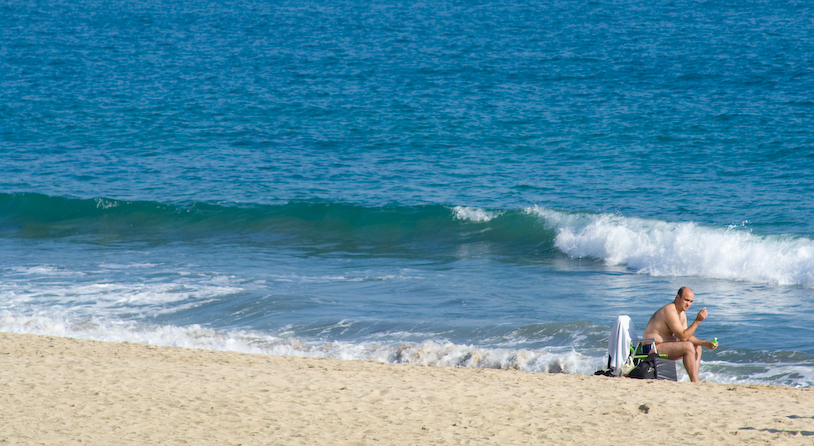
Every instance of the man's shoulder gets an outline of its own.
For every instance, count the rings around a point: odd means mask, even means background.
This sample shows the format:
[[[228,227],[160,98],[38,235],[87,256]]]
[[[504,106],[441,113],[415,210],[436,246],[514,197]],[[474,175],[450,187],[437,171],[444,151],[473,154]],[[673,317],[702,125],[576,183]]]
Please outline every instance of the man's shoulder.
[[[656,318],[663,321],[667,321],[668,319],[679,318],[680,320],[680,316],[677,311],[673,303],[668,303],[659,309],[655,314]]]
[[[657,311],[660,313],[677,313],[676,308],[675,310],[675,306],[672,302],[667,304],[666,304]]]

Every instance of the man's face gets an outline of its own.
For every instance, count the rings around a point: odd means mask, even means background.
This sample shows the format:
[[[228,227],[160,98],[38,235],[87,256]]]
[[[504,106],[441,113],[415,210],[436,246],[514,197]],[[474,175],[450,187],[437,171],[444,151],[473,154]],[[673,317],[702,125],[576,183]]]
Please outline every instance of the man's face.
[[[694,300],[694,293],[691,291],[686,291],[683,295],[678,297],[678,301],[681,307],[684,311],[688,310],[692,304]]]

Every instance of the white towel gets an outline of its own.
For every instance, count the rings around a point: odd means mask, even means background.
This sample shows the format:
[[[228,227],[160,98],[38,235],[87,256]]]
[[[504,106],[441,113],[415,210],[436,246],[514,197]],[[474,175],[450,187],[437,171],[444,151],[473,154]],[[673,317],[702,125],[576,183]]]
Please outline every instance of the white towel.
[[[621,376],[621,367],[627,360],[630,354],[630,350],[631,339],[638,339],[638,333],[634,325],[629,316],[625,315],[618,316],[610,335],[608,346],[608,353],[610,357],[610,366],[616,376]]]

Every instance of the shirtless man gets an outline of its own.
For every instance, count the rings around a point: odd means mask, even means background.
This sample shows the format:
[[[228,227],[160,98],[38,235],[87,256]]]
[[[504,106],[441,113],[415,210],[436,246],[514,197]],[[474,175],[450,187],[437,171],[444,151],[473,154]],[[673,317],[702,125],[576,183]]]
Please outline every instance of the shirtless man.
[[[654,338],[658,353],[667,355],[668,359],[673,360],[683,358],[684,366],[692,382],[698,382],[699,369],[702,352],[702,346],[711,349],[717,348],[717,344],[711,341],[701,340],[693,335],[700,324],[708,315],[706,308],[701,310],[692,324],[688,328],[686,312],[694,302],[694,292],[688,287],[681,287],[678,292],[674,301],[662,307],[651,317],[644,331],[643,338]]]

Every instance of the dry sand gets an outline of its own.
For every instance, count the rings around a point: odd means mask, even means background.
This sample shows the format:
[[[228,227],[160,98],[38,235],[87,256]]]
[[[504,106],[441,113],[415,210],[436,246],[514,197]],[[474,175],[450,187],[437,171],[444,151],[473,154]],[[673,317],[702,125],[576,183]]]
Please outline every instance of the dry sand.
[[[547,444],[633,445],[638,444],[814,444],[814,390],[777,387],[679,383],[561,374],[534,374],[515,371],[398,365],[372,362],[268,356],[0,333],[0,368],[2,387],[0,402],[0,444],[72,444],[319,445],[372,444],[391,445],[462,444],[482,445]]]

